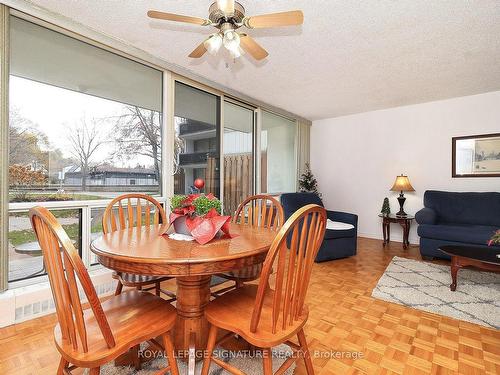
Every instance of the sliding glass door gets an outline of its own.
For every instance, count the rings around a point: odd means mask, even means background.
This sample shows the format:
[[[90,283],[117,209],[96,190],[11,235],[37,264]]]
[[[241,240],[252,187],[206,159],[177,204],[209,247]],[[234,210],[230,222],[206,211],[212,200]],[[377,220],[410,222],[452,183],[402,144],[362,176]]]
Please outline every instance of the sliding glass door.
[[[204,193],[212,193],[223,200],[224,214],[232,215],[243,200],[249,196],[259,192],[276,195],[296,191],[297,168],[297,155],[296,151],[297,125],[295,121],[267,111],[262,111],[260,125],[257,124],[256,108],[231,98],[225,98],[178,81],[175,81],[175,100],[174,119],[175,123],[174,194],[190,194],[198,191],[193,185],[196,178],[205,179]],[[258,185],[257,176],[261,177]]]
[[[229,215],[233,215],[237,207],[245,198],[254,193],[254,149],[255,109],[251,107],[235,102],[226,100],[224,103],[224,131],[223,144],[224,156],[223,160],[224,166],[224,212]]]
[[[296,151],[297,125],[295,121],[286,118],[267,111],[262,111],[262,122],[260,135],[261,161],[261,193],[276,194],[288,192],[295,192],[297,183],[297,156]]]
[[[193,182],[198,178],[205,179],[205,187],[202,192],[212,193],[219,198],[220,194],[220,97],[176,81],[175,86],[175,103],[174,114],[175,134],[174,169],[174,194],[188,194],[197,192]]]

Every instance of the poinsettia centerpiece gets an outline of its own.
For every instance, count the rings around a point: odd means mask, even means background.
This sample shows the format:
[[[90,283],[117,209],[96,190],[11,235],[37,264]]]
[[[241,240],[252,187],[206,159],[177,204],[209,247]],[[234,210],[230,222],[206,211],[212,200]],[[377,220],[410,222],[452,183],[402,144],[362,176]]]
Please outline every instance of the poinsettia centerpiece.
[[[205,194],[174,195],[171,199],[171,204],[170,225],[173,225],[175,232],[181,234],[192,236],[198,243],[203,244],[207,243],[216,237],[231,237],[229,230],[229,224],[231,217],[221,215],[221,202],[212,193]]]

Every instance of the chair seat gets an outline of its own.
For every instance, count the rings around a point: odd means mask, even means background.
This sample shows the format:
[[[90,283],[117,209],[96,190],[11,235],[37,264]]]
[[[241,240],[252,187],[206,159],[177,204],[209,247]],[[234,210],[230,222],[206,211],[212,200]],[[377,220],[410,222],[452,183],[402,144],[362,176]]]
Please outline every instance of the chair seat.
[[[113,272],[112,277],[119,280],[125,286],[139,286],[152,284],[165,281],[171,279],[171,277],[165,276],[154,276],[135,274],[131,273],[117,272]]]
[[[84,354],[81,342],[76,350],[67,341],[63,343],[59,323],[54,330],[54,337],[57,348],[63,357],[78,367],[88,367],[88,363],[92,362],[92,368],[109,362],[135,345],[161,335],[170,330],[174,325],[176,318],[176,309],[170,304],[161,298],[150,293],[134,290],[110,298],[101,304],[114,337],[116,345],[112,348],[108,348],[92,312],[88,309],[83,312],[87,331],[88,352]]]
[[[277,333],[272,333],[272,311],[274,291],[269,289],[265,296],[259,325],[256,332],[250,332],[250,324],[255,302],[258,286],[249,284],[235,290],[225,293],[208,304],[205,311],[207,319],[210,323],[223,329],[231,331],[238,334],[251,344],[260,347],[271,347],[276,346],[282,343],[288,338],[294,335],[303,327],[307,320],[308,314],[307,306],[304,306],[302,313],[297,321],[295,321],[283,331],[281,318],[278,320]]]

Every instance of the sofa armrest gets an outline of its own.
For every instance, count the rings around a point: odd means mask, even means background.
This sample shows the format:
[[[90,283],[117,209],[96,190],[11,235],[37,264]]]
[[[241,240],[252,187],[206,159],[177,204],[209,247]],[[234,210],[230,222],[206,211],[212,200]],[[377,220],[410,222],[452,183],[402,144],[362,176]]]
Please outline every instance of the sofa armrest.
[[[350,224],[354,225],[355,229],[356,227],[357,229],[358,215],[353,214],[344,212],[336,211],[331,211],[327,210],[327,218],[333,221],[336,221]]]
[[[433,209],[425,207],[417,212],[415,215],[415,218],[418,224],[428,224],[433,225],[437,223],[437,214]]]

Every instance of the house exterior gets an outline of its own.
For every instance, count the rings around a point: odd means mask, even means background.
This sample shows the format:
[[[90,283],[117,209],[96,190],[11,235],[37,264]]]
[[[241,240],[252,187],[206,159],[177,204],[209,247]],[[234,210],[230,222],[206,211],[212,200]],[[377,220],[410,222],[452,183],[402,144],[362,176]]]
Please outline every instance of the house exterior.
[[[137,168],[119,168],[111,166],[100,166],[91,168],[86,180],[86,184],[89,189],[94,189],[99,190],[100,186],[104,191],[106,187],[115,188],[119,187],[122,191],[124,187],[132,187],[137,188],[137,186],[154,187],[158,187],[158,181],[156,177],[155,170],[151,168],[135,167]],[[71,167],[72,168],[65,172],[63,182],[65,188],[72,187],[82,187],[82,178],[81,167]]]

